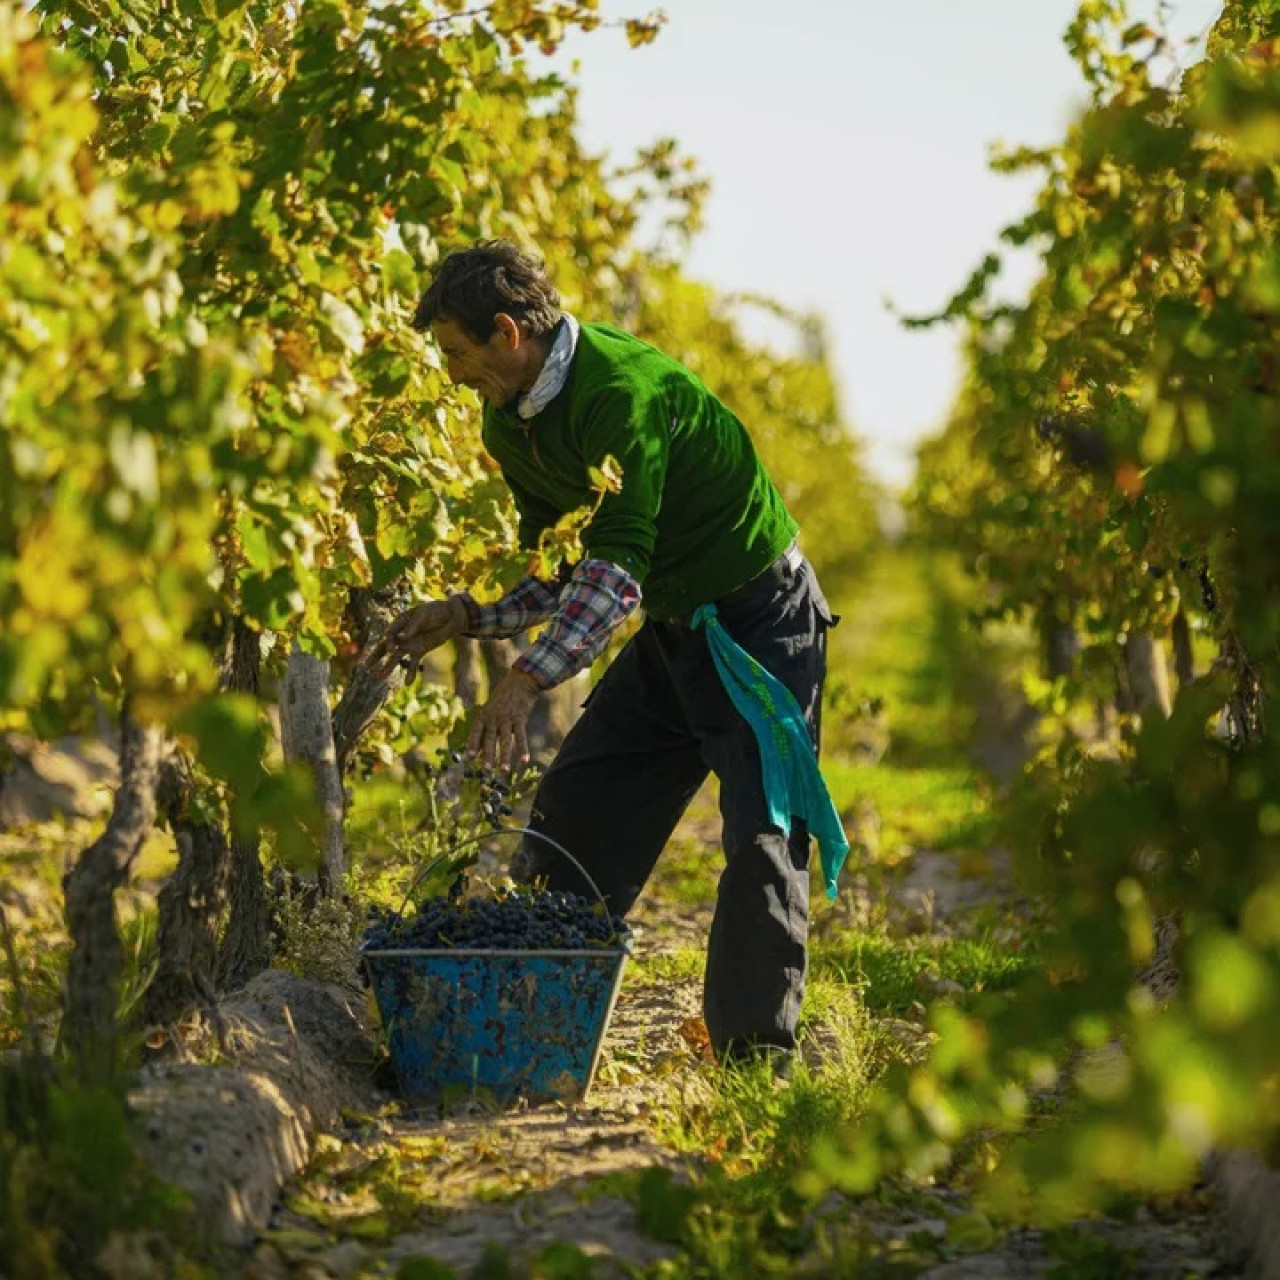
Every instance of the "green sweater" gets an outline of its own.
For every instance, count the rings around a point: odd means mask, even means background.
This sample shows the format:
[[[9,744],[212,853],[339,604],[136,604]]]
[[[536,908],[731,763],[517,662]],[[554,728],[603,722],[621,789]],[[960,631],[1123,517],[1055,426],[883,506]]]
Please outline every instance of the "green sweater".
[[[655,348],[611,326],[583,324],[567,383],[550,404],[526,423],[512,410],[485,408],[483,440],[511,488],[520,517],[520,543],[529,548],[561,516],[593,501],[588,469],[612,454],[623,469],[621,492],[607,494],[583,535],[585,555],[618,563],[640,582],[645,612],[659,619],[681,616],[724,595],[761,573],[790,544],[798,528],[764,469],[742,424],[690,371]]]

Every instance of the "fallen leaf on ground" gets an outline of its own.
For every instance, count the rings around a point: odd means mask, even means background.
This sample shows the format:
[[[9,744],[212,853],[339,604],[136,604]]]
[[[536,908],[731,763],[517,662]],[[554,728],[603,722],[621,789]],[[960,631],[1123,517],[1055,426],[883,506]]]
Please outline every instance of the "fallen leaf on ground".
[[[715,1059],[710,1037],[705,1021],[700,1017],[695,1016],[684,1019],[676,1031],[697,1057],[706,1062]]]

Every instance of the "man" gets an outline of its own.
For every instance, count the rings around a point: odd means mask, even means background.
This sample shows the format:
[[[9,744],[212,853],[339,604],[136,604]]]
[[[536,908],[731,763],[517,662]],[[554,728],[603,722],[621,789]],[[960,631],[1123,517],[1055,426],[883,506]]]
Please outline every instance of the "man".
[[[419,605],[398,618],[373,657],[384,679],[399,661],[413,678],[425,653],[457,635],[508,636],[548,624],[475,713],[467,747],[492,766],[528,759],[525,724],[538,695],[583,669],[603,650],[614,630],[642,604],[647,620],[605,672],[536,792],[530,825],[560,842],[585,865],[617,914],[631,908],[677,822],[711,770],[719,777],[725,860],[708,947],[703,1006],[713,1046],[722,1058],[792,1052],[805,980],[809,885],[809,833],[769,803],[762,777],[762,739],[731,697],[722,661],[757,662],[782,683],[814,772],[827,630],[834,623],[810,565],[795,547],[796,526],[737,419],[689,370],[649,345],[608,325],[582,324],[565,312],[541,264],[504,241],[486,241],[447,257],[417,308],[414,328],[431,330],[454,381],[474,389],[484,402],[483,443],[502,469],[518,510],[520,543],[532,549],[542,531],[594,499],[588,471],[612,455],[622,470],[620,491],[605,493],[582,536],[584,556],[562,583],[526,578],[495,604],[481,605],[465,594]],[[581,892],[574,870],[530,842],[520,855],[524,872]]]

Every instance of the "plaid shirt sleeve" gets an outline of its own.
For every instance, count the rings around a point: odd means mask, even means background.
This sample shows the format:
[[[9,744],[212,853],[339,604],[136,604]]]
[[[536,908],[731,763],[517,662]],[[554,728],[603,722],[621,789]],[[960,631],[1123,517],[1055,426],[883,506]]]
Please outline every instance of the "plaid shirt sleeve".
[[[641,595],[639,584],[626,570],[605,559],[587,559],[578,564],[559,598],[559,604],[546,631],[514,662],[513,668],[525,672],[543,689],[554,687],[588,666],[604,648],[611,634],[639,606]]]
[[[504,638],[520,634],[555,614],[561,585],[529,576],[520,580],[507,595],[492,604],[480,605],[468,594],[459,595],[470,618],[466,635],[489,638]]]

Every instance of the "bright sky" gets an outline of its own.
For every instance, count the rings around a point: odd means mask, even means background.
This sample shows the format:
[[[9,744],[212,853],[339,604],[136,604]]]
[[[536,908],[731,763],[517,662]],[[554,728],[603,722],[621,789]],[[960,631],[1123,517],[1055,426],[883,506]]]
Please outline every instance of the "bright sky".
[[[667,0],[668,24],[654,44],[632,51],[618,29],[572,38],[565,52],[578,60],[582,127],[586,145],[620,157],[660,136],[676,136],[713,183],[707,228],[692,248],[690,272],[726,290],[756,290],[797,308],[819,310],[829,321],[846,417],[867,444],[869,462],[882,477],[897,485],[910,476],[915,442],[940,426],[959,378],[955,334],[905,332],[883,305],[887,297],[907,312],[938,310],[992,247],[1001,228],[1029,209],[1035,183],[991,174],[985,164],[991,142],[1043,144],[1055,141],[1084,99],[1082,81],[1060,40],[1077,7],[1072,0]],[[1178,0],[1167,7],[1171,34],[1202,36],[1221,8],[1220,0]],[[647,0],[601,0],[607,19],[644,13]],[[1156,0],[1130,0],[1133,17],[1152,18]],[[1031,263],[1009,275],[1012,288],[1025,288]]]

